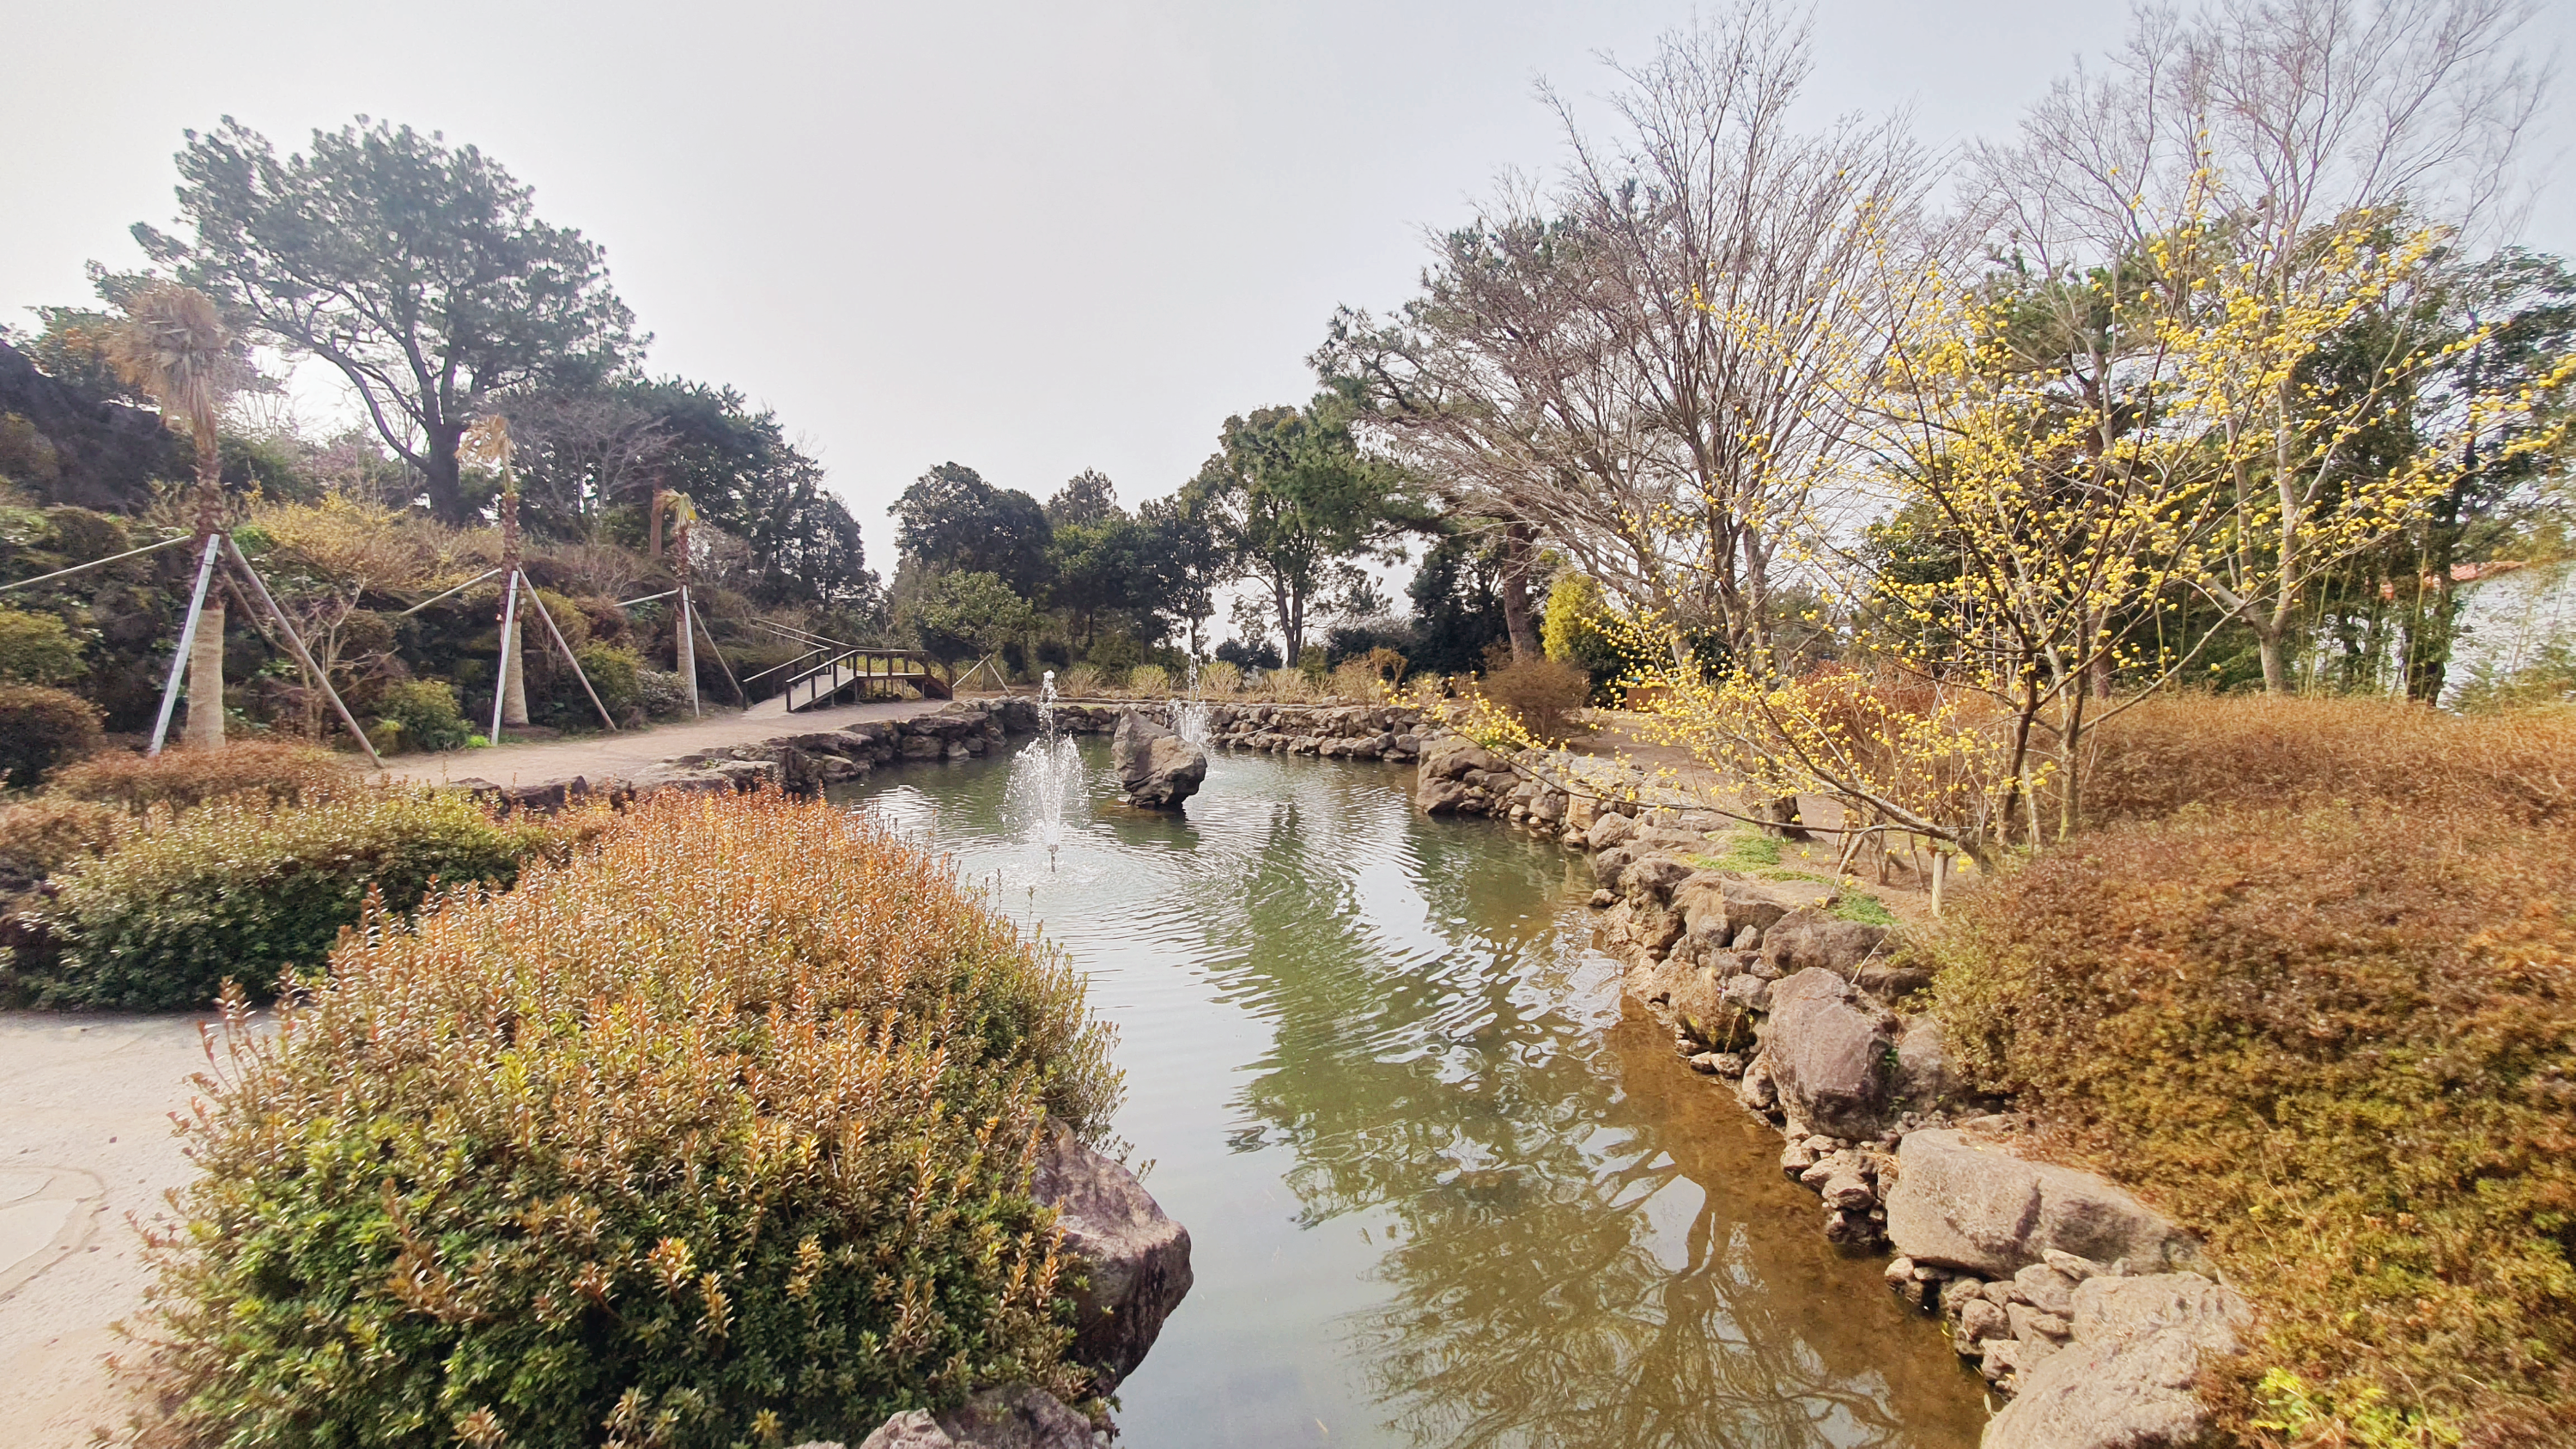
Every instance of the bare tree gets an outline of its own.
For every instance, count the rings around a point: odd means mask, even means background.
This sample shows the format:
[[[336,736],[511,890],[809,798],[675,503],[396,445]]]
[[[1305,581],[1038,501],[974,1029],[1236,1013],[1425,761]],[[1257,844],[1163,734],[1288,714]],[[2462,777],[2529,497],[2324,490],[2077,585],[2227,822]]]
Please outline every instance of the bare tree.
[[[1800,130],[1789,113],[1812,69],[1810,19],[1773,0],[1744,0],[1727,16],[1666,35],[1648,64],[1612,67],[1625,85],[1608,99],[1625,127],[1609,140],[1586,133],[1563,98],[1549,90],[1574,158],[1552,193],[1508,178],[1479,224],[1446,237],[1422,297],[1389,329],[1347,315],[1319,361],[1372,379],[1394,444],[1483,514],[1529,524],[1625,601],[1689,630],[1715,626],[1738,667],[1770,669],[1775,588],[1815,492],[1841,473],[1853,441],[1845,396],[1874,368],[1873,280],[1888,248],[1919,248],[1921,203],[1932,172],[1899,121],[1847,117],[1816,131]]]
[[[515,445],[514,458],[526,501],[549,532],[595,543],[605,514],[620,503],[649,499],[673,442],[656,413],[610,391],[539,391],[504,403]]]

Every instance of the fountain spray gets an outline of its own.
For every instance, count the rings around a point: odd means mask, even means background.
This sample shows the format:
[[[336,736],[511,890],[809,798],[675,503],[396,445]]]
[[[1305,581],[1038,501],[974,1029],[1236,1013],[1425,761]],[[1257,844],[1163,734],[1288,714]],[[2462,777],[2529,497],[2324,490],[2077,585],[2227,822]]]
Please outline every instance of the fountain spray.
[[[1185,696],[1174,700],[1170,704],[1171,728],[1180,738],[1204,751],[1209,747],[1210,720],[1208,707],[1200,695],[1198,660],[1192,655],[1185,660]]]
[[[1006,798],[1006,815],[1019,830],[1047,848],[1051,872],[1055,870],[1066,818],[1082,809],[1084,801],[1081,763],[1077,746],[1070,736],[1060,734],[1055,723],[1055,672],[1049,669],[1042,677],[1038,700],[1039,736],[1014,757]]]

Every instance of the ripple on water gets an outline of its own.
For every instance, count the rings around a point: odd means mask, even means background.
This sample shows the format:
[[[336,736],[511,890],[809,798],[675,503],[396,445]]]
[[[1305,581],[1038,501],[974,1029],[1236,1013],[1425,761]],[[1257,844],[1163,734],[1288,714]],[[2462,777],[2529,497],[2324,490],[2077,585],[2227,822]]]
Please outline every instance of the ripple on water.
[[[1089,977],[1093,1007],[1117,1025],[1128,1098],[1117,1120],[1159,1201],[1193,1232],[1196,1286],[1121,1397],[1126,1441],[1142,1449],[1220,1442],[1237,1445],[1900,1446],[1965,1449],[1983,1426],[1980,1390],[1929,1323],[1909,1315],[1880,1287],[1875,1263],[1842,1259],[1820,1238],[1816,1200],[1777,1173],[1778,1144],[1673,1058],[1661,1028],[1623,1014],[1615,964],[1591,948],[1579,863],[1485,823],[1426,820],[1412,811],[1398,770],[1350,763],[1219,754],[1184,820],[1116,806],[1101,740],[1081,743],[1088,806],[1069,812],[1054,863],[1007,818],[1007,758],[897,770],[839,795],[953,856],[1002,912],[1045,931]]]

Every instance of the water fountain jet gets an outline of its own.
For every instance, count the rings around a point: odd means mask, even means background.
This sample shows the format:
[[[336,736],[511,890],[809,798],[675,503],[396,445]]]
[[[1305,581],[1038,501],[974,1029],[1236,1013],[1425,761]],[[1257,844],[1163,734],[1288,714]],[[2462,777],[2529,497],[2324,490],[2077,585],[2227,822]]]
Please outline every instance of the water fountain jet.
[[[1204,752],[1208,749],[1210,728],[1209,707],[1200,696],[1198,678],[1198,662],[1193,654],[1185,662],[1185,691],[1183,696],[1170,702],[1170,718],[1172,731],[1183,740]]]
[[[1051,872],[1055,870],[1066,819],[1080,812],[1085,800],[1079,751],[1071,736],[1059,733],[1055,720],[1055,673],[1044,671],[1038,697],[1039,735],[1014,758],[1005,803],[1006,816],[1025,837],[1033,839],[1047,850]]]

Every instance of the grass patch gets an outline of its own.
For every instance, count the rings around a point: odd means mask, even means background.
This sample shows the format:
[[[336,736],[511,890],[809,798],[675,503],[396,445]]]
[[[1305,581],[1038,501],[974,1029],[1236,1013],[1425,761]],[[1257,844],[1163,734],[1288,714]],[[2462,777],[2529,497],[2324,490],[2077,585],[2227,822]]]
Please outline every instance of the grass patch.
[[[1714,868],[1740,873],[1750,874],[1781,863],[1784,843],[1780,838],[1752,829],[1738,829],[1722,842],[1722,850],[1713,859]]]
[[[2533,828],[2525,788],[2451,799],[2451,814],[2326,805],[2287,811],[2183,812],[2078,838],[1969,893],[1930,949],[1938,963],[1937,1004],[1963,1067],[2042,1116],[2067,1154],[2132,1185],[2206,1237],[2215,1260],[2262,1308],[2257,1349],[2215,1391],[2232,1430],[2264,1443],[2255,1420],[2282,1421],[2294,1385],[2303,1423],[2340,1425],[2312,1442],[2359,1442],[2371,1422],[2416,1423],[2424,1440],[2519,1446],[2576,1442],[2576,857],[2565,831]]]
[[[1839,895],[1829,913],[1834,918],[1883,927],[1895,927],[1899,920],[1878,897],[1864,892],[1850,891]]]

